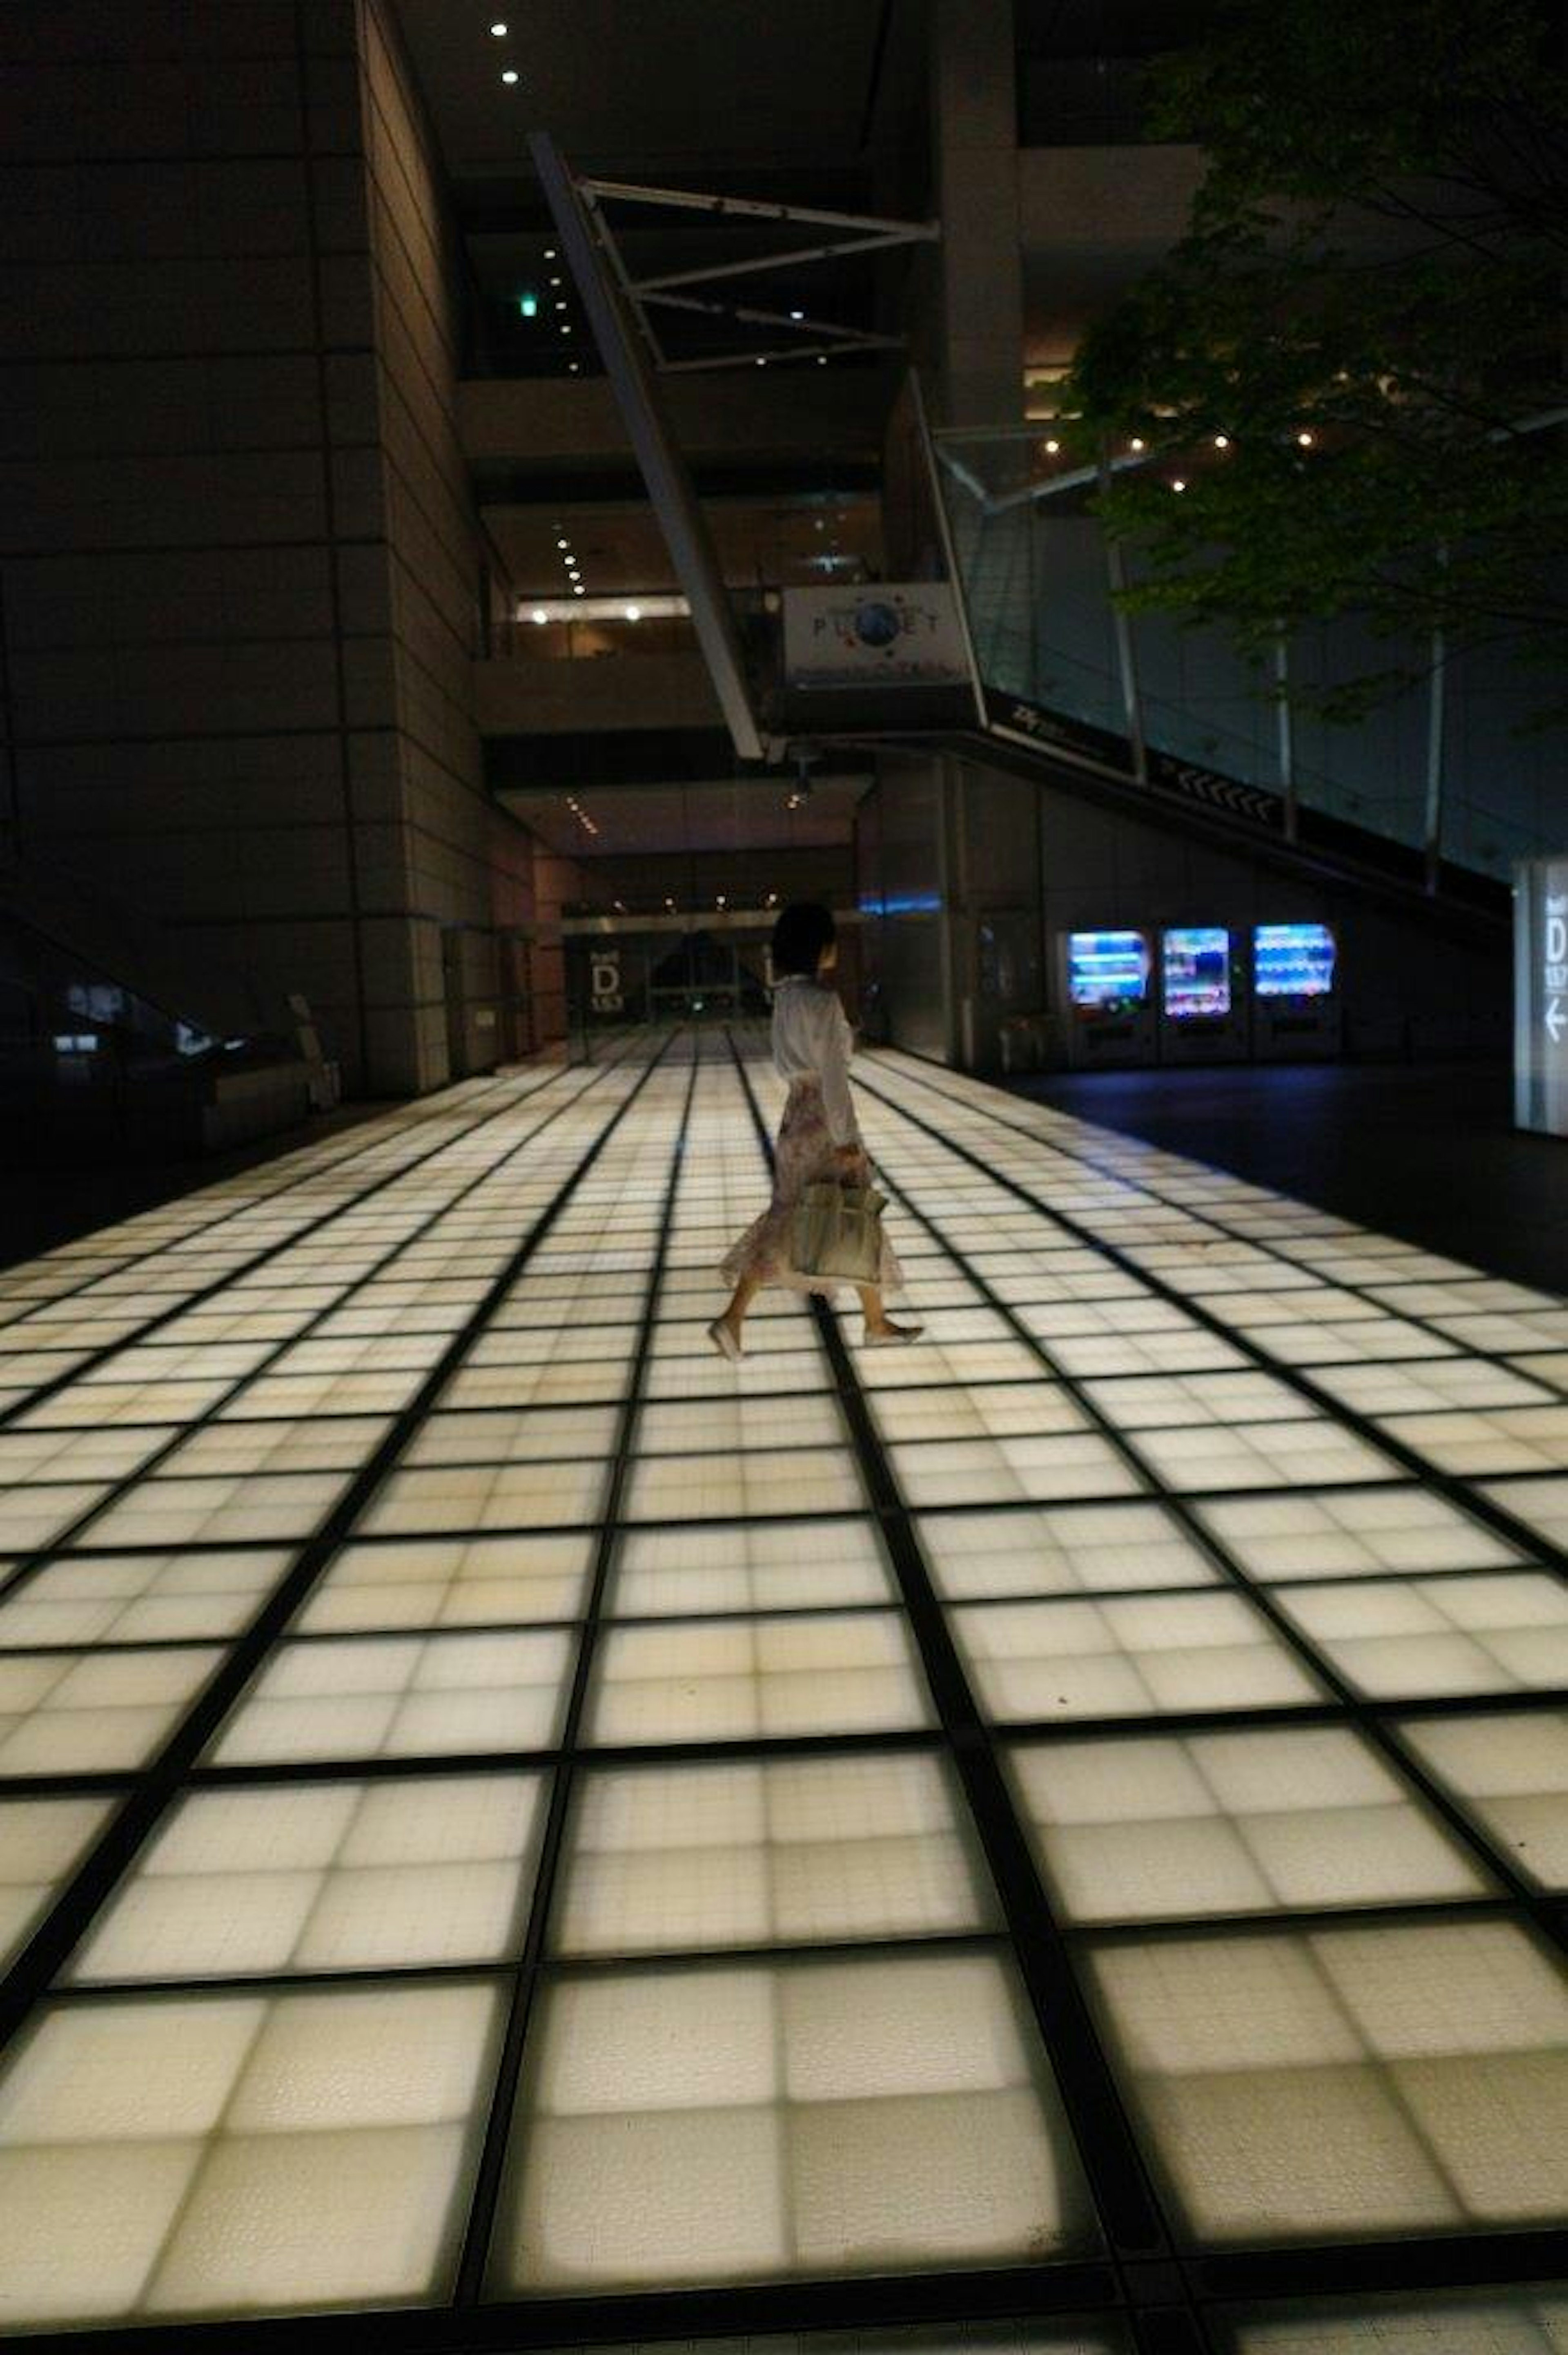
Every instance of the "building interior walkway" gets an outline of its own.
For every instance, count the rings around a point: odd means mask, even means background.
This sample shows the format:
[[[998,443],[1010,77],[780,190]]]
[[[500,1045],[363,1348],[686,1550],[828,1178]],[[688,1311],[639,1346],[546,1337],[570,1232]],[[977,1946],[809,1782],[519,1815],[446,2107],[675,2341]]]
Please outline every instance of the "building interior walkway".
[[[898,1054],[867,1055],[855,1076],[924,1341],[867,1352],[852,1320],[771,1295],[735,1369],[706,1344],[721,1251],[758,1209],[780,1091],[753,1039],[695,1031],[618,1041],[598,1065],[476,1081],[0,1275],[0,2323],[17,2339],[309,2313],[313,2348],[365,2329],[405,2350],[833,2331],[836,2349],[919,2322],[922,2345],[1090,2354],[1542,2355],[1568,2344],[1560,2234],[1568,2186],[1562,1888],[1568,1867],[1568,1304]]]

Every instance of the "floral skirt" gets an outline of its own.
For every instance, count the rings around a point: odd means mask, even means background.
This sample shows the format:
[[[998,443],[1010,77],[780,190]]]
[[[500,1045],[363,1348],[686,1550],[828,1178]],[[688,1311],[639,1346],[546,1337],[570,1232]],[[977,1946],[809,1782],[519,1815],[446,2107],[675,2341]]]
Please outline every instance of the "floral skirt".
[[[778,1284],[830,1297],[845,1279],[802,1274],[791,1266],[789,1256],[793,1214],[804,1188],[813,1182],[839,1176],[819,1082],[807,1079],[792,1082],[776,1145],[773,1193],[769,1207],[741,1236],[721,1263],[721,1275],[732,1286],[746,1277],[762,1285]],[[878,1284],[885,1293],[903,1290],[903,1273],[885,1232]]]

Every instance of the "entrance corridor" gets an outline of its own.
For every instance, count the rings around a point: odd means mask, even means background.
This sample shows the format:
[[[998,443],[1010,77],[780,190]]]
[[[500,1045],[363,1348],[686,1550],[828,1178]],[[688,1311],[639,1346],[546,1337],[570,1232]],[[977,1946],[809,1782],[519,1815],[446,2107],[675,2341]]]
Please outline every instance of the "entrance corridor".
[[[761,1206],[781,1092],[752,1033],[685,1030],[620,1042],[596,1069],[532,1069],[463,1086],[0,1275],[0,2328],[27,2342],[291,2315],[289,2343],[377,2345],[457,2350],[832,2332],[831,2347],[1053,2355],[1543,2355],[1568,2346],[1568,2020],[1561,1893],[1568,1868],[1568,1305],[896,1053],[857,1060],[855,1084],[923,1342],[864,1352],[857,1320],[766,1295],[736,1369],[706,1343],[722,1251]]]

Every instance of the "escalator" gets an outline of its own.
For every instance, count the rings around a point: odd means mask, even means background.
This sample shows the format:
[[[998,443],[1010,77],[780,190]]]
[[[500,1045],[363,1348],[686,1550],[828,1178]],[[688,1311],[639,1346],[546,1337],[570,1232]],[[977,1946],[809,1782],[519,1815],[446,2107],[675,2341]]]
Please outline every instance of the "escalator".
[[[309,1054],[309,1018],[253,976],[204,953],[198,957],[147,914],[56,864],[29,858],[0,865],[0,1122],[11,1167],[79,1167],[103,1160],[167,1161],[218,1150],[293,1126],[333,1095],[329,1068]]]

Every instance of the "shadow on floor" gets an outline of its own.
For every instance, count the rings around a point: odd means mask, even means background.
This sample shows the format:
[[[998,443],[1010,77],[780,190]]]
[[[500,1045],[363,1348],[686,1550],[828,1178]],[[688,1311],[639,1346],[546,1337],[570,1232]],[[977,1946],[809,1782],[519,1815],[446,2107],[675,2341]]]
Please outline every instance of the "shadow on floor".
[[[1012,1091],[1294,1196],[1368,1226],[1526,1284],[1568,1295],[1568,1141],[1520,1133],[1511,1126],[1511,1080],[1503,1067],[1467,1064],[1421,1069],[1333,1066],[1051,1074],[1011,1082]]]

